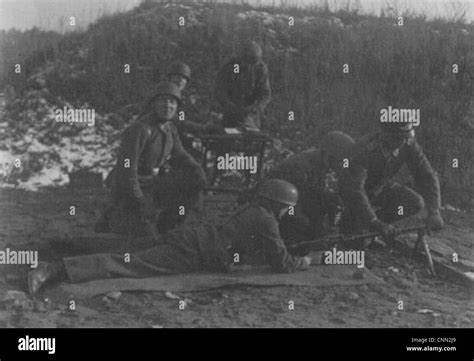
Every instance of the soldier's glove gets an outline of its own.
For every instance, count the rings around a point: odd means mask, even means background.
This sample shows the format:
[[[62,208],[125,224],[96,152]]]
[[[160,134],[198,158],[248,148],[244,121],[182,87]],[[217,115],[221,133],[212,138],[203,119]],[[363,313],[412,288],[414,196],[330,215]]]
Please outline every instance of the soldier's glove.
[[[385,239],[392,239],[396,236],[398,235],[398,229],[394,226],[390,224],[386,223],[383,222],[377,219],[371,223],[371,228],[376,231],[382,234]]]
[[[429,211],[426,220],[426,225],[430,230],[435,231],[440,231],[444,226],[444,222],[442,218],[439,210],[435,210],[433,211]]]

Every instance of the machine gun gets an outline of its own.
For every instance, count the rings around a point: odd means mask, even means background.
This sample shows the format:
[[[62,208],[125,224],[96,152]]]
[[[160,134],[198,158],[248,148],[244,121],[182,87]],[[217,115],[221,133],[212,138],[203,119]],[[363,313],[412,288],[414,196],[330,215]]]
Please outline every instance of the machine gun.
[[[290,250],[302,247],[307,247],[312,251],[321,251],[330,249],[336,245],[342,243],[348,243],[369,238],[379,237],[382,235],[377,232],[369,232],[365,233],[347,236],[343,234],[339,234],[331,235],[315,240],[300,242],[290,244],[286,247]],[[429,230],[424,226],[416,226],[407,228],[399,229],[397,236],[410,233],[417,232],[418,237],[413,250],[414,254],[416,253],[421,243],[424,249],[431,274],[436,277],[436,274],[428,242]]]

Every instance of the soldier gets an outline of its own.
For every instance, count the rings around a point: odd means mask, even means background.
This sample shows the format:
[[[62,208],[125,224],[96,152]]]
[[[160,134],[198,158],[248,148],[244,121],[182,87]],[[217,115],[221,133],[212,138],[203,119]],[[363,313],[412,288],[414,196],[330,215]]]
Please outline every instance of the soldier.
[[[174,62],[170,68],[167,75],[169,81],[177,85],[180,91],[183,92],[189,82],[191,78],[191,71],[190,66],[182,62]]]
[[[186,226],[175,230],[158,239],[152,239],[153,247],[143,251],[132,253],[128,262],[120,254],[96,254],[66,258],[59,262],[51,263],[41,263],[38,268],[28,274],[29,292],[34,295],[46,282],[67,279],[73,282],[81,282],[96,279],[119,277],[148,277],[163,274],[192,272],[205,270],[219,272],[231,270],[233,266],[242,264],[259,265],[270,265],[275,272],[291,272],[307,269],[311,263],[311,258],[293,256],[288,253],[278,231],[278,222],[291,206],[296,206],[298,192],[293,185],[283,180],[273,179],[264,183],[259,191],[257,201],[242,207],[223,224],[216,227],[205,225],[192,228]]]
[[[208,109],[199,109],[196,104],[196,100],[191,100],[192,97],[186,97],[183,93],[187,86],[191,80],[191,69],[186,63],[180,62],[174,62],[170,68],[167,75],[169,81],[177,85],[182,93],[182,100],[180,106],[179,111],[184,113],[175,117],[175,124],[178,129],[180,138],[186,150],[198,160],[202,154],[193,148],[194,135],[209,133],[217,132],[221,129],[216,125],[219,121],[216,113],[209,113]],[[208,115],[210,119],[205,119]]]
[[[261,129],[261,118],[265,109],[271,98],[271,91],[270,87],[267,67],[262,60],[262,50],[260,46],[252,40],[244,43],[237,58],[233,58],[226,64],[222,68],[218,73],[215,92],[215,96],[222,108],[223,112],[223,123],[224,127],[245,127],[255,129]]]
[[[139,119],[125,130],[118,155],[117,164],[109,178],[109,182],[112,189],[113,203],[96,226],[96,232],[106,232],[112,230],[138,235],[148,232],[154,233],[155,227],[149,221],[154,210],[158,208],[162,210],[157,224],[159,232],[164,232],[183,220],[192,208],[199,208],[202,190],[207,182],[203,169],[183,148],[173,121],[181,96],[179,89],[174,83],[163,82],[158,85],[149,100],[144,113]]]
[[[428,213],[426,224],[431,230],[440,230],[443,226],[443,220],[440,214],[440,188],[437,176],[416,140],[412,123],[383,123],[381,131],[375,134],[363,137],[355,145],[348,168],[343,170],[339,185],[344,202],[348,207],[343,216],[342,223],[343,232],[354,233],[367,228],[382,233],[384,237],[389,239],[397,235],[397,228],[390,223],[416,214],[426,206]],[[392,178],[405,163],[408,167],[414,178],[415,185],[419,193],[410,188],[393,182]]]
[[[292,183],[297,187],[300,196],[298,204],[293,211],[283,217],[279,227],[283,238],[288,242],[301,242],[317,238],[325,234],[334,223],[336,215],[343,207],[338,195],[337,179],[342,170],[344,159],[349,157],[349,152],[355,141],[349,136],[341,131],[332,131],[323,138],[319,149],[304,152],[287,158],[268,174],[269,178],[280,178]],[[306,254],[308,250],[302,249],[295,249],[296,254]]]

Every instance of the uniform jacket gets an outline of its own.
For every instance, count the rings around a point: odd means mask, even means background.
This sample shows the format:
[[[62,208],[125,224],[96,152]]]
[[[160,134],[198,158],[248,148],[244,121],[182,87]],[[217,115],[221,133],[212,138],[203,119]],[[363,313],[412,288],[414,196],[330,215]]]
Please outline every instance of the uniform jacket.
[[[222,68],[218,73],[215,92],[215,96],[222,108],[225,121],[230,122],[241,123],[248,113],[244,112],[242,108],[253,106],[256,117],[260,118],[264,110],[271,98],[271,91],[268,74],[267,66],[261,61],[253,65],[241,63],[239,59],[233,59],[226,64]],[[240,64],[239,73],[234,72],[234,64]]]
[[[143,200],[144,195],[140,187],[139,176],[150,176],[154,174],[154,169],[161,168],[167,163],[172,167],[180,168],[184,168],[188,167],[196,171],[197,178],[204,176],[200,166],[184,149],[179,138],[178,131],[172,121],[161,124],[155,121],[153,114],[147,114],[131,125],[124,132],[115,169],[114,180],[115,190],[120,194],[129,196],[138,201]],[[126,167],[127,161],[129,159],[129,167]]]
[[[252,203],[243,207],[222,225],[218,229],[218,235],[231,249],[232,254],[238,253],[241,263],[252,264],[270,265],[274,271],[281,272],[293,272],[301,268],[304,264],[303,259],[289,254],[279,232],[278,222],[274,215],[265,208],[257,204]]]
[[[349,163],[349,167],[344,170],[339,182],[340,191],[346,205],[353,208],[354,213],[359,215],[363,222],[368,223],[377,218],[369,200],[377,196],[404,164],[406,164],[414,178],[416,188],[423,198],[428,209],[435,210],[440,208],[440,190],[438,178],[416,140],[410,145],[406,144],[397,151],[389,154],[382,148],[379,137],[380,133],[362,137],[355,145]]]
[[[124,262],[123,255],[119,253],[115,254],[105,253],[71,257],[62,259],[69,278],[72,282],[81,282],[97,279],[117,277],[151,277],[161,274],[165,274],[210,271],[215,272],[227,271],[232,263],[237,264],[242,263],[247,264],[270,265],[275,272],[292,272],[303,268],[304,263],[303,258],[293,256],[288,253],[279,233],[277,220],[267,209],[255,204],[251,204],[241,209],[222,225],[217,227],[209,225],[200,225],[196,227],[180,227],[164,235],[163,238],[153,239],[146,238],[141,240],[142,246],[152,247],[141,251],[132,253],[129,262]],[[239,253],[239,263],[233,262],[235,253]]]

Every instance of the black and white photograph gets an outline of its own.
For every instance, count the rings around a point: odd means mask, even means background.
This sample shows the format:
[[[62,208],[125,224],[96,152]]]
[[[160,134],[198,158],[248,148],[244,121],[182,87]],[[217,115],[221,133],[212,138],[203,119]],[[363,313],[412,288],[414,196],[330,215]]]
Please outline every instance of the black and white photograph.
[[[161,328],[461,329],[474,328],[474,1],[374,0],[75,0],[0,0],[0,329]],[[412,337],[403,347],[407,354],[425,349],[454,360],[456,339]],[[28,336],[17,341],[17,350],[54,354],[54,343]]]

